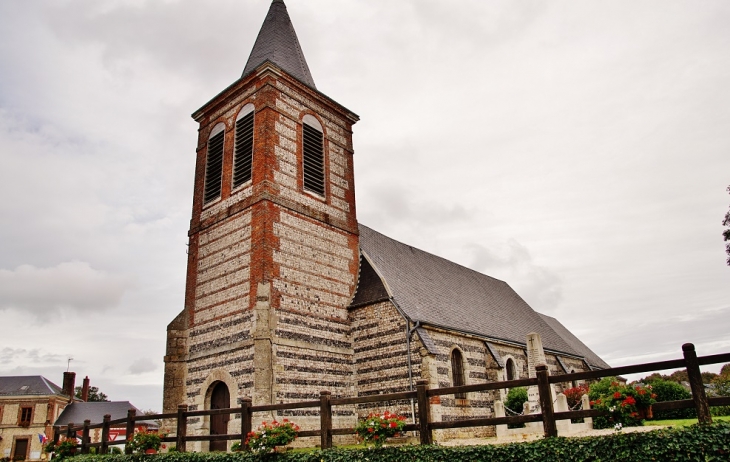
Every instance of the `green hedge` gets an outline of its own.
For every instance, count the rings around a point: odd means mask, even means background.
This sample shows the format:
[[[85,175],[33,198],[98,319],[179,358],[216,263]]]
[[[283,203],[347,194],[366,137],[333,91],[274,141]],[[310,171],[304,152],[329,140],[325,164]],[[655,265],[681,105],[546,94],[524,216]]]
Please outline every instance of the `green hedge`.
[[[618,433],[606,436],[574,438],[549,438],[533,442],[461,447],[421,446],[386,447],[378,449],[339,449],[305,452],[292,452],[259,456],[247,453],[173,453],[149,456],[99,455],[76,456],[72,462],[250,462],[259,461],[282,462],[353,462],[357,461],[380,462],[444,462],[467,461],[493,462],[618,461],[730,461],[730,422],[719,422],[714,424],[664,429],[645,433]]]

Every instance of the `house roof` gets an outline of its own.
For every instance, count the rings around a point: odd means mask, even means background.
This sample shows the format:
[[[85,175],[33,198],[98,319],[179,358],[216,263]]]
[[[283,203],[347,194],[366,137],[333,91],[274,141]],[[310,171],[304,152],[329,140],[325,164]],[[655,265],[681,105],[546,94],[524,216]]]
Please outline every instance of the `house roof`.
[[[134,409],[139,416],[142,412],[128,401],[107,401],[105,402],[75,402],[67,406],[59,416],[54,425],[61,426],[66,426],[71,423],[78,425],[82,424],[85,420],[89,420],[93,423],[102,423],[104,415],[110,414],[112,420],[126,418],[129,409]],[[152,421],[138,421],[136,422],[153,423]]]
[[[243,71],[242,77],[246,76],[266,61],[270,61],[289,74],[312,88],[316,87],[283,0],[273,0],[267,15],[257,37],[253,48]]]
[[[44,395],[65,395],[60,387],[42,376],[37,375],[35,376],[12,376],[0,377],[0,396],[21,396]]]
[[[586,345],[571,332],[559,321],[555,318],[539,313],[538,313],[553,330],[559,335],[577,352],[587,361],[592,368],[607,369],[611,367],[597,355]]]
[[[361,272],[361,278],[351,307],[382,300],[385,293],[411,321],[480,336],[486,339],[499,340],[525,345],[527,333],[535,332],[540,333],[545,350],[583,358],[588,348],[576,348],[577,343],[565,341],[566,335],[557,333],[546,320],[534,310],[505,282],[488,276],[445,259],[394,240],[360,224]],[[601,360],[592,353],[592,360]]]

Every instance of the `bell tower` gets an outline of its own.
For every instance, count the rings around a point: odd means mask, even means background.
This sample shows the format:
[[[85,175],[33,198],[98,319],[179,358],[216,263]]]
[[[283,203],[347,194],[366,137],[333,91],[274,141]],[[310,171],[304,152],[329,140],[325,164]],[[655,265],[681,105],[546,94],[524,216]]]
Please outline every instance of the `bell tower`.
[[[199,125],[184,311],[168,326],[164,410],[171,413],[182,402],[201,410],[209,407],[211,390],[222,382],[229,388],[232,406],[237,405],[236,398],[251,397],[256,405],[316,398],[324,388],[343,395],[352,395],[352,340],[346,309],[356,289],[359,256],[353,168],[352,127],[359,117],[317,90],[283,0],[273,0],[241,77],[191,115]]]

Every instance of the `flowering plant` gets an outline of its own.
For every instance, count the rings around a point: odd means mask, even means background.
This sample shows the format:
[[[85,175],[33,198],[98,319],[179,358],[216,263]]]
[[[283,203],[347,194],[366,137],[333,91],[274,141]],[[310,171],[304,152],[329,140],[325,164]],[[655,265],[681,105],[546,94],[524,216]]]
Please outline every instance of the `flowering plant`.
[[[575,387],[564,390],[563,393],[566,397],[568,405],[570,409],[576,408],[581,401],[583,395],[588,394],[589,390],[588,384],[582,384]]]
[[[158,451],[162,445],[161,438],[164,436],[156,432],[149,432],[145,430],[140,430],[134,434],[132,440],[127,443],[127,447],[130,447],[133,452],[140,453],[144,453],[149,450]]]
[[[656,403],[656,395],[652,393],[651,386],[646,386],[639,385],[635,386],[622,384],[618,382],[611,382],[608,392],[590,403],[593,408],[608,411],[607,421],[611,425],[619,429],[626,426],[642,426],[642,420],[646,417],[646,411],[652,404]]]
[[[267,453],[272,451],[277,446],[284,446],[290,444],[298,435],[300,427],[284,418],[283,421],[279,422],[275,420],[270,423],[264,422],[258,427],[257,431],[253,431],[248,433],[245,443],[252,451]]]
[[[383,414],[378,414],[372,413],[368,415],[366,419],[359,421],[357,427],[355,428],[356,432],[361,439],[367,442],[372,442],[378,447],[382,446],[386,439],[400,434],[404,429],[406,417],[385,411]]]
[[[56,446],[52,441],[48,443],[45,447],[45,452],[55,452],[55,458],[61,459],[75,455],[77,446],[79,445],[79,440],[73,437],[71,438],[63,438]]]

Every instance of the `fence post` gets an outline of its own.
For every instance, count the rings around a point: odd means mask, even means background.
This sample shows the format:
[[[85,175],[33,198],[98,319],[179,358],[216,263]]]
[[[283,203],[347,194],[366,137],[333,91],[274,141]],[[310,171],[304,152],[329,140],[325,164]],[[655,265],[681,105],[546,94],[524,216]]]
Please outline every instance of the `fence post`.
[[[692,395],[697,413],[699,423],[712,423],[712,419],[709,407],[709,403],[705,391],[704,385],[702,381],[701,373],[694,345],[690,343],[682,345],[683,353],[692,393]]]
[[[127,444],[125,446],[125,454],[132,454],[132,449],[128,443],[132,440],[134,436],[135,425],[136,409],[129,409],[127,415],[126,433],[125,438]]]
[[[108,454],[108,447],[109,435],[111,416],[110,414],[105,414],[103,417],[103,423],[101,435],[101,439],[100,454]]]
[[[431,430],[429,425],[430,417],[430,405],[427,393],[428,391],[428,380],[418,380],[416,385],[417,393],[419,430],[420,444],[425,445],[429,445],[433,443]]]
[[[54,426],[53,429],[53,440],[54,446],[58,445],[60,438],[60,432],[61,434],[60,426]]]
[[[74,424],[73,423],[69,423],[66,430],[66,439],[73,438],[75,438],[75,430],[73,429]]]
[[[179,452],[186,452],[186,444],[187,422],[187,417],[185,414],[189,407],[185,404],[179,404],[177,408],[176,436],[176,450]]]
[[[535,366],[538,384],[538,389],[545,437],[557,437],[558,433],[554,416],[551,388],[548,379],[549,375],[547,365],[543,364],[539,364]]]
[[[242,449],[249,451],[250,449],[246,444],[247,436],[252,430],[252,414],[251,410],[252,404],[252,399],[248,397],[241,399],[241,440],[240,444]]]
[[[82,436],[81,447],[81,454],[89,454],[90,431],[89,427],[92,422],[88,419],[84,420]]]
[[[320,442],[321,449],[328,449],[332,447],[332,411],[330,399],[332,394],[328,391],[320,391],[320,416],[321,438],[321,444]]]

